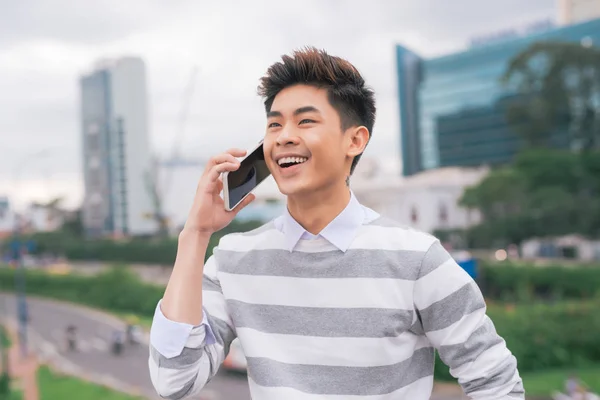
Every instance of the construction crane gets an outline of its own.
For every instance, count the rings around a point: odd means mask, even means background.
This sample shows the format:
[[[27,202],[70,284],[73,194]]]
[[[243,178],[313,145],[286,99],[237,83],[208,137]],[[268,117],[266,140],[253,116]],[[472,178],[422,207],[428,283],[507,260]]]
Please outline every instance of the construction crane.
[[[158,227],[158,235],[161,237],[168,237],[170,225],[168,216],[164,212],[164,198],[170,187],[172,179],[172,168],[167,168],[161,187],[160,170],[160,161],[155,157],[146,176],[146,185],[153,204],[153,212],[146,216],[154,219]],[[181,158],[181,148],[189,115],[192,100],[195,88],[196,78],[199,68],[194,65],[184,91],[181,111],[178,120],[177,130],[174,137],[171,153],[171,160],[176,160]]]

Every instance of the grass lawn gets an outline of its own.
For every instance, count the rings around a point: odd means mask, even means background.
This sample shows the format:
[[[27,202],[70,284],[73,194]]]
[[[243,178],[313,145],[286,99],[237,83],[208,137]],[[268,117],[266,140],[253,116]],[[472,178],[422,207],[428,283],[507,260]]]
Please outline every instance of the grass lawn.
[[[140,398],[117,392],[103,386],[83,381],[76,378],[55,374],[47,366],[41,366],[38,372],[38,382],[39,386],[40,400],[63,400],[68,399],[103,400],[136,400]]]
[[[564,392],[564,383],[573,371],[579,379],[589,387],[590,391],[596,393],[600,393],[600,365],[594,367],[574,369],[561,369],[544,371],[533,373],[523,373],[521,374],[527,395],[536,396],[540,396],[549,395],[556,391]]]

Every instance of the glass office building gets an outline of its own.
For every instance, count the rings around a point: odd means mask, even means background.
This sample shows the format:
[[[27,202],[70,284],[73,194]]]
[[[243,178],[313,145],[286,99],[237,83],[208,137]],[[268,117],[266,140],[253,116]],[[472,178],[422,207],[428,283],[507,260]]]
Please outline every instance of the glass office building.
[[[579,42],[583,45],[600,44],[600,19],[532,34],[511,37],[492,44],[480,43],[466,51],[430,59],[423,59],[400,45],[396,48],[402,153],[403,159],[403,175],[408,176],[424,170],[449,166],[470,166],[503,164],[511,160],[521,145],[519,137],[506,122],[505,115],[506,106],[517,93],[512,93],[500,81],[511,59],[531,44],[538,41],[562,41]],[[569,146],[566,134],[564,138],[558,140],[557,146]]]

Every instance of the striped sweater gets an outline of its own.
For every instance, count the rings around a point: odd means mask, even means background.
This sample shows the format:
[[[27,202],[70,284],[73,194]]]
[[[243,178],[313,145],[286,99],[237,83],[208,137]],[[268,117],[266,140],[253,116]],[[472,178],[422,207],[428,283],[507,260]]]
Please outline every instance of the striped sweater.
[[[196,395],[215,374],[228,353],[230,343],[237,337],[247,358],[248,376],[252,398],[256,400],[393,400],[398,399],[425,400],[430,398],[433,385],[434,353],[435,348],[471,399],[524,399],[524,391],[514,358],[486,314],[485,302],[478,287],[434,237],[399,225],[383,217],[360,225],[348,251],[342,252],[325,239],[301,240],[292,252],[286,249],[283,235],[272,222],[251,232],[225,235],[205,265],[203,289],[204,314],[210,329],[202,325],[191,329],[185,348],[176,354],[161,354],[152,344],[149,365],[153,383],[160,396],[176,400]]]

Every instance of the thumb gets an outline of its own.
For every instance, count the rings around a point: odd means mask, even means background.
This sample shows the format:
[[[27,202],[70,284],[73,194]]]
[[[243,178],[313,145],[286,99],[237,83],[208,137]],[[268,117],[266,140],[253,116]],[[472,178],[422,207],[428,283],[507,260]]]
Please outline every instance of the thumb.
[[[249,194],[237,207],[232,210],[233,213],[236,214],[238,213],[249,204],[256,199],[254,194]]]

